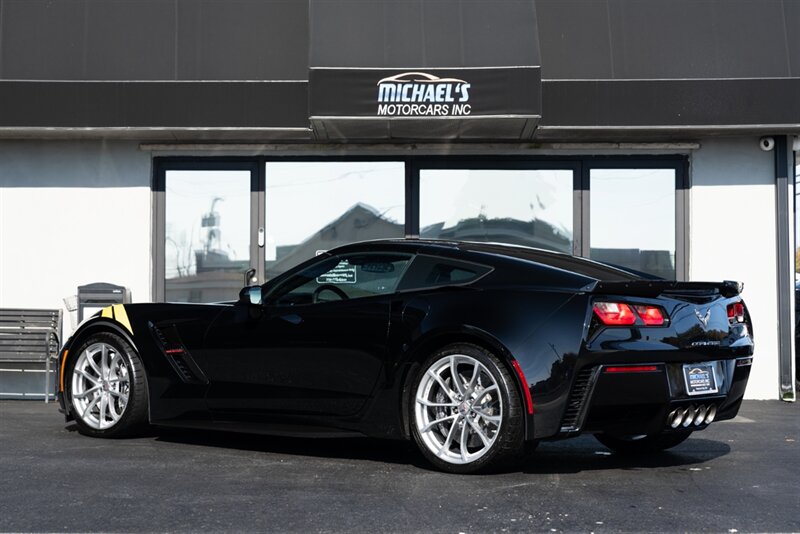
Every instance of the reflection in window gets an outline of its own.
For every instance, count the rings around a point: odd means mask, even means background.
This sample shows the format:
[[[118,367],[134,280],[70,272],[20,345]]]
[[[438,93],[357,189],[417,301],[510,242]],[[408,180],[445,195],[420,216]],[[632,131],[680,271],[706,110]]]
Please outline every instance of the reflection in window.
[[[394,292],[412,256],[400,254],[359,254],[342,257],[333,257],[321,261],[293,276],[267,296],[267,301],[279,305],[295,305],[312,304],[361,298],[388,294]]]
[[[590,175],[590,257],[596,260],[626,267],[668,279],[675,279],[675,169],[592,169]]]
[[[573,230],[573,176],[570,170],[443,170],[424,169],[420,171],[420,237],[466,241],[503,242],[571,253]]]
[[[323,162],[266,162],[266,276],[268,280],[323,251],[345,244],[359,241],[384,238],[399,238],[404,236],[405,193],[404,188],[404,164],[400,162],[354,162],[327,161]]]
[[[250,205],[250,171],[189,171],[169,170],[165,177],[165,282],[166,300],[173,302],[210,302],[236,299],[243,282],[243,274],[249,267]]]

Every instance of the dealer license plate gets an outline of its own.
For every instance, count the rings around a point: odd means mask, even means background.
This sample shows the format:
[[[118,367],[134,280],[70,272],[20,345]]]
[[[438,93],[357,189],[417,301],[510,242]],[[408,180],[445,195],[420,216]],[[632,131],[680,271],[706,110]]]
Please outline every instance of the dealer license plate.
[[[718,382],[715,373],[715,365],[710,363],[708,364],[683,364],[683,371],[686,387],[687,395],[697,395],[718,393]]]

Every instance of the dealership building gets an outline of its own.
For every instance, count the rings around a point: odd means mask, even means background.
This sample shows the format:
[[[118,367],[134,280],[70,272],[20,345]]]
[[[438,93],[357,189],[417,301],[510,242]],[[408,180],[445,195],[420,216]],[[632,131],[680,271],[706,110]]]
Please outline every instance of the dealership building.
[[[571,253],[676,280],[738,280],[753,318],[756,349],[747,395],[751,398],[795,400],[794,283],[796,151],[800,150],[800,2],[775,0],[460,0],[203,0],[0,0],[0,308],[62,309],[64,336],[75,328],[78,286],[104,281],[128,288],[133,302],[167,301],[206,302],[234,299],[244,283],[262,283],[323,250],[358,240],[399,237],[506,242]]]

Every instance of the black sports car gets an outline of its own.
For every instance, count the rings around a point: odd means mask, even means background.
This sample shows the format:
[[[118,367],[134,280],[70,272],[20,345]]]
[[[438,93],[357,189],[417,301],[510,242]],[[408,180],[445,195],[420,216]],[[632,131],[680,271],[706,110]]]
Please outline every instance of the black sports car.
[[[619,452],[655,451],[674,446],[715,421],[734,418],[740,406],[752,362],[753,342],[750,318],[737,283],[674,282],[563,254],[506,245],[413,240],[386,240],[348,245],[317,256],[264,285],[243,288],[238,302],[217,304],[139,304],[110,306],[82,325],[64,346],[60,362],[60,403],[67,420],[74,420],[82,433],[99,437],[124,436],[147,424],[298,435],[360,435],[413,440],[431,463],[448,472],[475,472],[517,457],[526,445],[593,432],[603,444]]]

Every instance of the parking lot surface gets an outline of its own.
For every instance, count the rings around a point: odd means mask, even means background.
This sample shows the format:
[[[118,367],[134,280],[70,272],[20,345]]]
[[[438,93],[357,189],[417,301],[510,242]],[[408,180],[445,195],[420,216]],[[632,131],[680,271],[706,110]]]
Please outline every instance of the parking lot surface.
[[[800,531],[800,405],[777,402],[746,401],[737,420],[713,424],[667,454],[627,459],[610,453],[590,436],[559,442],[544,443],[519,468],[505,473],[479,476],[448,475],[432,470],[409,444],[369,439],[294,439],[199,431],[157,431],[142,438],[104,441],[81,436],[56,410],[54,403],[1,401],[0,412],[0,531],[295,531],[402,532],[417,531],[466,532],[543,531],[711,531],[715,532]]]

